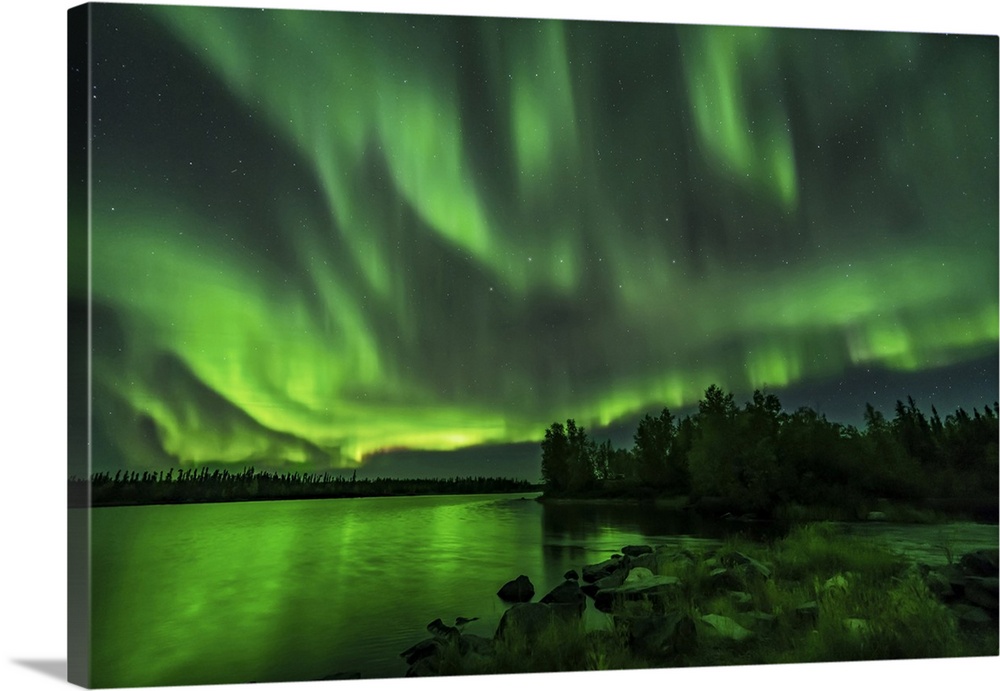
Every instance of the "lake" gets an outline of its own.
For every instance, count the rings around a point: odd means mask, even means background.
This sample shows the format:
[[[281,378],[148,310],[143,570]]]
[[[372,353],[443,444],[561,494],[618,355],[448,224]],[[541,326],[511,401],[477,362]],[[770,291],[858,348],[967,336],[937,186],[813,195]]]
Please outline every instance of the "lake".
[[[539,598],[562,581],[565,571],[605,559],[626,544],[709,545],[735,531],[774,530],[773,526],[702,520],[693,514],[641,505],[595,504],[539,504],[532,495],[475,495],[284,501],[97,508],[92,513],[93,584],[92,683],[96,686],[134,686],[310,680],[335,675],[370,677],[402,677],[407,667],[398,653],[428,636],[426,624],[439,617],[450,625],[457,617],[479,617],[463,630],[491,637],[506,606],[494,595],[502,584],[522,573],[530,577]],[[998,527],[962,524],[947,536],[948,545],[996,545]],[[894,527],[894,540],[929,545],[940,528],[915,526],[926,533],[906,536],[904,527]],[[587,626],[603,627],[605,616],[588,606]]]

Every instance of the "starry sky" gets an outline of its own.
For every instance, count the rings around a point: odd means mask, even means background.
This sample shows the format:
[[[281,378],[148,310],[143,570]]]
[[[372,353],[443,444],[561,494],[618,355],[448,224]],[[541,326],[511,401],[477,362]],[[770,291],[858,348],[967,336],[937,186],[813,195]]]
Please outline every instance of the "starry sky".
[[[836,420],[858,423],[866,400],[889,413],[895,400],[912,394],[922,408],[982,407],[998,397],[998,38],[984,36],[215,8],[97,5],[92,22],[90,271],[85,247],[70,248],[70,334],[86,329],[87,295],[91,297],[93,469],[211,464],[302,469],[355,468],[395,475],[488,474],[538,478],[538,442],[549,423],[570,418],[627,446],[639,416],[663,408],[688,411],[713,382],[744,399],[757,387],[778,394],[788,409],[808,405]]]

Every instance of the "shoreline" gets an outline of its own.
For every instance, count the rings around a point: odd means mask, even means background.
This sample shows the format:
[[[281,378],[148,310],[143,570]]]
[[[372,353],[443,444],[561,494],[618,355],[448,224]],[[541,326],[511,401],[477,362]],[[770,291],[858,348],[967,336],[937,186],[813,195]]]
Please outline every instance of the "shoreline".
[[[664,545],[627,545],[604,561],[567,571],[561,584],[538,598],[527,575],[505,583],[496,594],[507,606],[492,638],[461,632],[465,622],[457,619],[452,627],[438,618],[426,627],[431,636],[400,653],[408,665],[407,677],[717,666],[732,664],[790,664],[807,662],[969,657],[997,654],[997,548],[975,549],[937,566],[908,558],[876,541],[854,535],[833,524],[803,525],[771,545],[733,538],[717,548],[690,549]],[[590,608],[606,614],[609,622],[607,629],[588,629],[583,623]]]
[[[82,505],[69,504],[68,509],[92,509],[130,507],[154,506],[191,505],[263,502],[330,500],[390,499],[395,498],[436,497],[485,496],[513,496],[521,495],[520,499],[527,501],[534,500],[523,494],[534,494],[534,492],[458,492],[375,494],[365,495],[309,496],[258,497],[240,498],[231,498],[165,501],[105,503]]]
[[[688,511],[707,519],[727,520],[737,522],[781,522],[797,525],[828,521],[851,523],[932,524],[954,522],[970,522],[994,525],[1000,524],[1000,513],[996,502],[963,502],[949,498],[925,498],[918,501],[899,501],[881,498],[867,500],[852,506],[838,507],[833,506],[789,504],[776,507],[770,515],[758,516],[752,513],[744,512],[715,497],[703,497],[696,500],[681,495],[672,497],[622,496],[617,497],[559,496],[546,496],[544,492],[535,500],[542,504],[590,506],[652,506],[658,509]]]

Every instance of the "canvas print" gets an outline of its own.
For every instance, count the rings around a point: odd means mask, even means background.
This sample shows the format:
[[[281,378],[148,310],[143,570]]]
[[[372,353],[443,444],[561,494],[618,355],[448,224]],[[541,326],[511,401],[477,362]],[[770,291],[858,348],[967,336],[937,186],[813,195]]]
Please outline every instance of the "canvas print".
[[[83,687],[123,687],[689,667],[998,655],[998,43],[997,36],[99,3],[69,10],[69,675]]]

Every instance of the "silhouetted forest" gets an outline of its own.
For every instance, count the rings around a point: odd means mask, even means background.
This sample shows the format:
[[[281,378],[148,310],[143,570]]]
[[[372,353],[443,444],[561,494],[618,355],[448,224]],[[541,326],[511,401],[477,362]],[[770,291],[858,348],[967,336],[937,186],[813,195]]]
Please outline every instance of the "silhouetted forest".
[[[996,520],[998,501],[998,404],[970,414],[960,408],[943,419],[932,406],[929,418],[912,399],[897,402],[892,420],[867,404],[862,428],[832,422],[808,407],[785,413],[777,396],[756,391],[741,409],[731,394],[711,385],[694,413],[679,420],[666,408],[656,417],[647,414],[640,420],[630,449],[613,448],[609,440],[599,444],[571,419],[550,425],[542,442],[542,471],[546,496],[621,496],[642,497],[679,496],[761,516],[772,515],[783,506],[858,507],[880,500],[949,511],[962,510]]]
[[[357,478],[356,473],[348,477],[339,475],[257,471],[251,467],[237,473],[224,469],[172,469],[165,471],[118,471],[113,475],[107,472],[94,474],[89,479],[71,478],[69,482],[69,507],[216,502],[288,499],[351,498],[361,497],[532,492],[540,488],[524,480],[489,477],[470,477],[446,479],[423,479]],[[87,502],[88,481],[92,498]]]

